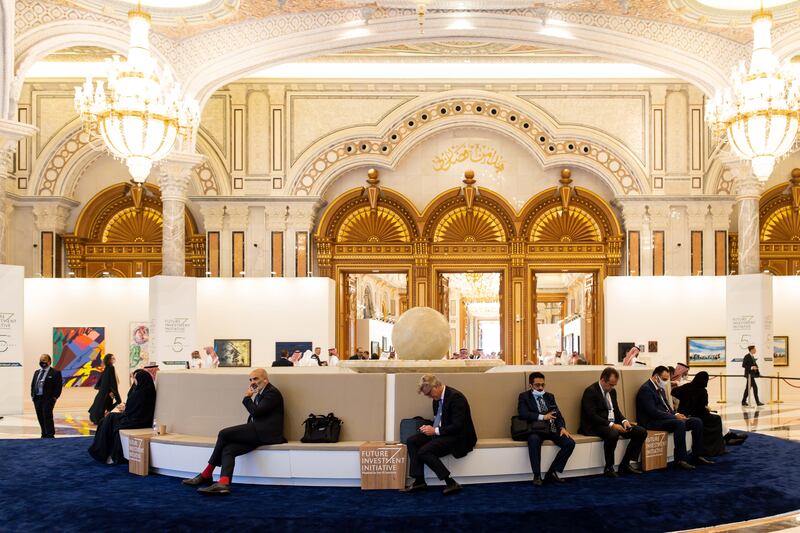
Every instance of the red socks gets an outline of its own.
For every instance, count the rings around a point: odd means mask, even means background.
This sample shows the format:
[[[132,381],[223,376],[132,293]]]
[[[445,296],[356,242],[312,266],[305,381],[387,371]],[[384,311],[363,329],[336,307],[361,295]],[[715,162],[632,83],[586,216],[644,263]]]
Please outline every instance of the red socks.
[[[202,471],[200,475],[204,478],[208,479],[212,478],[215,467],[214,465],[208,464],[204,470]]]
[[[226,485],[230,485],[230,477],[226,476],[221,476],[219,479],[219,483],[222,484]]]

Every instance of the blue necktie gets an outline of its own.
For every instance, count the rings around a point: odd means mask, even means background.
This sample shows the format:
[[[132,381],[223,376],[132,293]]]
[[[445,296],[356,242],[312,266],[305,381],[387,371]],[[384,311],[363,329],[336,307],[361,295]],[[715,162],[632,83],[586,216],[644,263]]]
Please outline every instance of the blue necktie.
[[[441,426],[441,422],[443,405],[443,399],[444,398],[440,399],[439,404],[436,415],[435,416],[434,423],[434,427],[439,427]]]

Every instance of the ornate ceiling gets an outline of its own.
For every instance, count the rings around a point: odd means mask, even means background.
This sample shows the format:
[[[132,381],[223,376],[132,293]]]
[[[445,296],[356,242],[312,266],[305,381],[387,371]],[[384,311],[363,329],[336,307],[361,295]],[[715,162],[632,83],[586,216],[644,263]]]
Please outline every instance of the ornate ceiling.
[[[234,24],[250,20],[300,13],[318,13],[354,8],[361,9],[363,18],[381,18],[402,10],[416,15],[416,6],[421,3],[427,4],[427,13],[447,11],[468,13],[474,11],[512,14],[530,8],[537,9],[542,17],[558,18],[560,12],[579,12],[630,17],[643,20],[668,23],[711,32],[739,42],[749,42],[750,11],[746,9],[735,9],[715,7],[722,5],[749,5],[745,0],[642,0],[499,0],[494,1],[476,0],[217,0],[145,0],[144,7],[152,13],[155,31],[172,38],[182,38],[220,26]],[[42,3],[77,9],[114,18],[122,18],[134,0],[36,0]],[[777,23],[796,24],[800,18],[798,1],[772,0],[772,4],[782,3],[774,8]],[[28,0],[18,0],[18,4],[26,4]]]

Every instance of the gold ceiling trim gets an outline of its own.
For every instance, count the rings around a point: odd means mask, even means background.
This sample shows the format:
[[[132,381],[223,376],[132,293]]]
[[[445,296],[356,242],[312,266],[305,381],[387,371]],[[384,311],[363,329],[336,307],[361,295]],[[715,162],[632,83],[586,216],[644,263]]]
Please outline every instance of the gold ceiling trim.
[[[433,242],[439,243],[446,242],[472,243],[495,242],[503,242],[505,233],[501,222],[494,214],[482,207],[475,206],[471,209],[464,207],[458,207],[448,212],[439,222],[433,234]]]
[[[161,212],[151,207],[144,207],[140,209],[130,207],[115,213],[107,223],[102,233],[101,243],[135,243],[156,242],[162,237],[163,217]]]
[[[348,215],[339,228],[336,239],[339,243],[359,242],[364,243],[408,243],[411,239],[409,230],[401,216],[388,208],[380,206],[373,210],[368,206],[356,209]]]
[[[789,205],[779,208],[772,212],[762,225],[761,234],[760,238],[762,242],[800,242],[800,214]]]
[[[560,204],[543,212],[533,223],[530,232],[530,240],[535,243],[550,242],[570,243],[597,242],[602,242],[602,233],[599,227],[590,215],[578,206],[573,205],[565,209]]]

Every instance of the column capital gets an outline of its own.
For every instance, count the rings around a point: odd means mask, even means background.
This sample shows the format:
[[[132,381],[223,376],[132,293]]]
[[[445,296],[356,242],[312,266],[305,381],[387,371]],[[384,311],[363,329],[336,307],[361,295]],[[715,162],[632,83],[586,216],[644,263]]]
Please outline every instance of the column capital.
[[[710,210],[712,218],[713,230],[723,230],[728,231],[730,227],[730,218],[732,213],[734,202],[715,202],[710,205]]]
[[[57,234],[65,234],[67,223],[72,211],[72,207],[59,204],[47,203],[49,204],[38,204],[33,206],[33,211],[37,231],[51,231]]]
[[[158,184],[161,189],[162,202],[164,198],[180,199],[185,202],[192,170],[205,161],[205,156],[196,153],[182,152],[173,152],[159,163],[159,169]]]
[[[289,206],[283,203],[270,203],[265,206],[265,211],[267,228],[271,231],[283,231],[287,228],[289,212]]]
[[[645,203],[637,201],[631,202],[621,199],[614,202],[619,206],[622,216],[622,220],[626,230],[634,230],[640,228],[644,223],[644,219],[647,212],[647,207]]]
[[[229,227],[233,231],[245,231],[249,226],[249,206],[245,204],[234,204],[232,205],[227,205],[226,211]]]
[[[211,203],[200,203],[198,207],[203,218],[203,224],[206,231],[220,231],[223,229],[224,221],[225,208],[223,204],[216,202]]]

